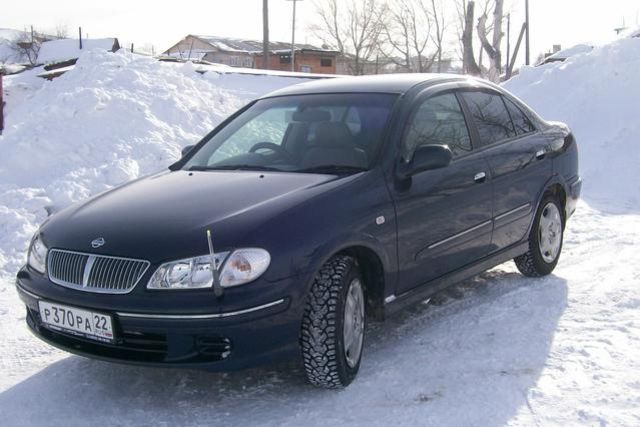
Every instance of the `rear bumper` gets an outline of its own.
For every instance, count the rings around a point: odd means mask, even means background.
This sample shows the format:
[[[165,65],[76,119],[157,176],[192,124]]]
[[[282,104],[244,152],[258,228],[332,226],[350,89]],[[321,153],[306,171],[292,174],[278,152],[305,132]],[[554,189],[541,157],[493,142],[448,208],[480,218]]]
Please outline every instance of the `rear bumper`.
[[[99,311],[112,317],[114,326],[115,343],[104,343],[52,329],[43,324],[39,314],[38,301],[41,300],[93,310],[90,304],[75,303],[70,305],[68,301],[58,301],[28,288],[18,278],[16,285],[19,295],[27,309],[26,321],[29,328],[37,337],[54,346],[75,354],[97,359],[130,364],[184,367],[223,371],[234,370],[271,363],[293,357],[298,353],[299,319],[297,311],[292,308],[291,299],[286,297],[240,310],[224,311],[209,314],[185,315],[149,314],[100,309]]]

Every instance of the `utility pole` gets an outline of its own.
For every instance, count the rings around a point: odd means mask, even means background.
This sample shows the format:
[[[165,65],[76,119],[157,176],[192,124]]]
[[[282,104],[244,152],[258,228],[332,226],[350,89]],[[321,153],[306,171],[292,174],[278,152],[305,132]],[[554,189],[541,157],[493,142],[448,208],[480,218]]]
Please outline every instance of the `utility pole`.
[[[81,51],[83,47],[82,42],[82,31],[81,27],[78,28],[79,36],[79,48]]]
[[[508,14],[507,17],[507,42],[506,63],[506,80],[510,79],[510,49],[511,51],[510,42],[510,14]]]
[[[286,0],[293,2],[293,10],[292,27],[292,31],[291,54],[291,71],[295,71],[295,32],[296,10],[296,5],[298,1],[304,1],[302,0]]]
[[[263,54],[262,59],[263,57],[262,69],[269,69],[269,28],[268,5],[268,0],[263,0]]]
[[[529,0],[525,0],[525,14],[526,34],[525,45],[526,65],[530,65],[530,30],[529,7]]]

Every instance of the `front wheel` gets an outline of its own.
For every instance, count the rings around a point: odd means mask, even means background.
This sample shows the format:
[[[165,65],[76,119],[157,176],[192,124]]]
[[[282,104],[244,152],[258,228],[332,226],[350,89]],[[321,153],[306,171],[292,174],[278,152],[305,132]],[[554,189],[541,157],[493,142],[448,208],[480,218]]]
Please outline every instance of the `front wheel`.
[[[561,205],[555,196],[548,194],[543,199],[539,205],[529,237],[529,248],[528,252],[514,259],[516,265],[519,271],[524,275],[530,277],[538,277],[550,274],[554,269],[558,262],[562,248],[564,224]]]
[[[304,367],[307,378],[311,384],[324,388],[338,388],[347,386],[355,377],[359,369],[364,341],[365,315],[365,301],[362,277],[356,262],[353,258],[346,256],[336,256],[327,262],[316,275],[308,297],[302,322],[300,342]]]

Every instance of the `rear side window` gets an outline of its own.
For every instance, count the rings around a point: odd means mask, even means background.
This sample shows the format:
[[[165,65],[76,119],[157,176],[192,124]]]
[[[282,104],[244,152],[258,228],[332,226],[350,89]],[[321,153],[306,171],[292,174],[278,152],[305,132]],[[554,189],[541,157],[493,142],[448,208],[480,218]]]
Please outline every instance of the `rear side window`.
[[[509,114],[501,96],[483,92],[464,92],[463,96],[469,108],[479,133],[481,145],[487,145],[517,136]]]
[[[468,130],[461,108],[455,94],[443,94],[428,99],[418,106],[409,121],[408,127],[403,146],[403,157],[407,162],[412,158],[416,148],[421,145],[431,144],[448,145],[455,157],[470,151],[472,148]]]
[[[510,114],[517,134],[520,135],[530,133],[536,130],[531,121],[517,105],[507,98],[503,98]]]

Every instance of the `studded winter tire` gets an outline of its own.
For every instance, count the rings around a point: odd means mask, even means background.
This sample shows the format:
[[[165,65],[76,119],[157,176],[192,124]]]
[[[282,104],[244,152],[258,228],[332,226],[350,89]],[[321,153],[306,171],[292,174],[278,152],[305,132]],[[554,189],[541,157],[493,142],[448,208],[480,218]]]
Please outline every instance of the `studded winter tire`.
[[[302,323],[300,341],[304,368],[308,381],[313,385],[324,388],[343,388],[353,381],[359,369],[364,341],[365,311],[364,286],[361,274],[355,260],[351,257],[339,255],[333,258],[324,265],[317,274],[312,285],[306,304]]]
[[[558,262],[562,248],[563,241],[564,221],[562,206],[554,195],[547,193],[543,198],[538,208],[529,237],[529,248],[528,252],[514,259],[516,265],[519,271],[524,275],[530,277],[538,277],[550,274],[554,269]]]

